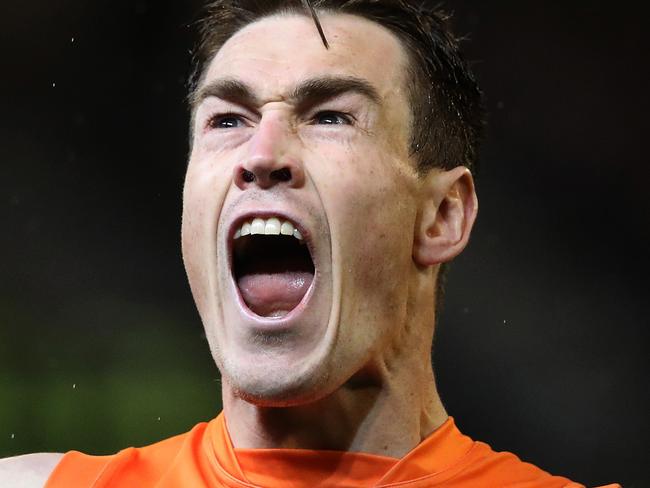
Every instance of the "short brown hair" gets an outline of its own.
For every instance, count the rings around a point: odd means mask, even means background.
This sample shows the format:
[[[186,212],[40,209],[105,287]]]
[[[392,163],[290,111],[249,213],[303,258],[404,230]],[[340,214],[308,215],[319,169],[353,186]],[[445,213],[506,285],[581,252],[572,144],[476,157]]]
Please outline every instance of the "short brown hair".
[[[413,118],[411,144],[411,151],[421,171],[434,167],[448,169],[463,165],[475,171],[484,124],[484,108],[482,94],[471,70],[459,50],[459,39],[452,34],[449,24],[449,17],[441,10],[428,8],[423,4],[417,6],[406,0],[312,0],[308,3],[317,11],[352,14],[371,20],[393,32],[402,42],[410,58],[408,80],[413,80],[408,87]],[[204,17],[199,23],[200,39],[194,54],[194,67],[190,82],[190,95],[195,91],[210,61],[226,41],[240,29],[262,18],[281,13],[298,13],[309,15],[305,0],[216,0],[207,3]]]
[[[213,0],[206,5],[206,13],[199,23],[200,39],[194,54],[194,67],[190,82],[190,100],[200,84],[207,68],[214,56],[227,40],[242,28],[258,20],[275,14],[296,13],[307,15],[323,12],[352,14],[372,21],[391,31],[403,44],[409,56],[408,88],[412,114],[412,129],[410,151],[421,174],[434,167],[447,170],[459,166],[467,166],[472,172],[476,171],[479,147],[483,134],[485,114],[483,96],[472,72],[459,50],[459,40],[451,31],[448,16],[438,8],[428,8],[425,3],[416,4],[407,0]],[[446,266],[442,266],[438,275],[437,294],[438,309],[442,302]]]

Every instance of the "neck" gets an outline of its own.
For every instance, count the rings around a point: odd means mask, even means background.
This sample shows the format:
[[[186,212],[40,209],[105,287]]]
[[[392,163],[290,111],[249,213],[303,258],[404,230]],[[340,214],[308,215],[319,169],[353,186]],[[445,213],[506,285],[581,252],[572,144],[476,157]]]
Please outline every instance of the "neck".
[[[399,368],[395,370],[385,364],[377,368],[373,366],[374,373],[358,375],[331,394],[315,402],[304,405],[285,407],[271,407],[255,405],[244,400],[236,395],[225,380],[223,384],[223,403],[228,430],[234,447],[251,449],[272,448],[283,448],[363,452],[397,458],[401,458],[441,425],[446,420],[447,416],[436,389],[430,361],[414,365],[415,359],[408,364],[402,358]]]
[[[448,418],[437,392],[430,356],[435,312],[432,287],[412,287],[415,299],[408,302],[419,305],[408,307],[405,322],[393,339],[391,347],[386,347],[381,354],[334,392],[313,403],[286,407],[272,407],[256,405],[240,398],[224,377],[222,396],[227,427],[234,447],[247,449],[282,448],[362,452],[397,458],[401,458],[435,430]]]
[[[224,408],[228,429],[235,448],[289,448],[364,452],[397,458],[401,458],[444,422],[447,416],[436,391],[433,379],[421,388],[413,388],[411,382],[396,379],[390,384],[381,386],[349,383],[323,399],[306,405],[287,407],[261,407],[247,402],[236,396],[224,384]]]

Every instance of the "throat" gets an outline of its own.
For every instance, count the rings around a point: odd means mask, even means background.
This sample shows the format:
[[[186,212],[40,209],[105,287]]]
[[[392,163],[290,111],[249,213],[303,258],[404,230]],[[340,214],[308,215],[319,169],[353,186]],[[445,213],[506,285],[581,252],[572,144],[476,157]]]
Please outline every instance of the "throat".
[[[413,380],[413,371],[402,370],[410,375],[407,380],[402,373],[393,386],[365,387],[344,385],[330,394],[314,402],[292,406],[262,406],[252,404],[233,389],[228,381],[223,382],[223,405],[233,446],[237,449],[300,449],[304,450],[361,452],[400,459],[446,421],[447,417],[432,384],[422,385],[421,393],[412,398],[410,388],[414,385],[404,386]]]

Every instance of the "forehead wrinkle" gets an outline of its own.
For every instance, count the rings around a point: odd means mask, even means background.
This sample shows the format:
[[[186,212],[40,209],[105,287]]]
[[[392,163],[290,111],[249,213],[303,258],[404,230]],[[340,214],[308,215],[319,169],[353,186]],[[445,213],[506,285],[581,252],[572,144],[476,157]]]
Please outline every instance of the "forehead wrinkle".
[[[349,93],[359,94],[375,105],[381,105],[381,97],[375,87],[367,80],[352,76],[337,76],[327,75],[318,76],[301,81],[285,94],[281,94],[276,98],[263,100],[257,95],[252,87],[242,80],[229,77],[212,80],[199,90],[193,102],[194,108],[207,98],[214,97],[227,101],[248,106],[258,107],[272,101],[285,101],[300,108],[316,104]]]
[[[215,53],[206,70],[218,75],[215,64],[220,65],[225,62],[229,66],[237,66],[240,71],[242,61],[256,72],[260,66],[260,62],[287,63],[287,53],[297,50],[292,35],[277,35],[278,29],[286,33],[292,30],[297,30],[297,35],[306,37],[300,41],[309,45],[295,53],[296,59],[286,69],[298,62],[302,53],[314,51],[311,57],[320,60],[325,76],[331,69],[338,71],[337,66],[346,65],[351,68],[349,73],[336,73],[336,75],[359,75],[359,65],[354,58],[361,55],[365,58],[375,58],[376,62],[369,67],[370,79],[374,79],[376,74],[386,79],[401,72],[408,53],[403,43],[394,33],[370,20],[353,14],[336,12],[332,13],[325,9],[320,11],[321,19],[330,39],[330,50],[325,50],[319,36],[314,36],[313,20],[303,13],[291,12],[277,13],[257,20],[247,25],[232,35]],[[360,34],[365,39],[371,36],[381,42],[363,42],[359,45]],[[396,65],[386,66],[387,59],[396,60]],[[284,93],[281,99],[290,98],[291,93]],[[318,48],[312,46],[312,42],[317,42]],[[361,75],[365,80],[368,76]]]
[[[324,26],[330,40],[330,50],[325,50],[318,36],[309,36],[299,41],[306,43],[305,48],[296,52],[293,62],[288,61],[285,51],[295,52],[295,37],[304,34],[301,30],[308,29],[313,34],[311,19],[301,27],[294,22],[304,17],[300,15],[271,16],[251,23],[233,35],[216,53],[205,69],[204,83],[212,77],[220,77],[219,71],[226,69],[222,76],[242,80],[249,88],[251,93],[256,93],[260,107],[267,101],[288,102],[292,94],[290,79],[283,82],[279,79],[265,77],[263,71],[268,68],[267,63],[276,63],[288,76],[304,74],[303,79],[310,76],[321,77],[355,77],[372,82],[379,96],[379,103],[374,104],[382,112],[403,112],[402,107],[411,105],[408,79],[409,53],[402,41],[390,31],[369,20],[350,14],[321,12]],[[301,63],[307,52],[312,53],[309,59],[320,60],[314,72],[308,74]],[[199,100],[198,96],[192,98],[191,114],[193,122]],[[412,126],[411,110],[406,109],[404,125]],[[310,39],[319,41],[317,51],[311,49]],[[362,41],[372,37],[373,43],[359,42],[359,35]],[[302,109],[307,110],[317,103],[308,103]],[[281,29],[287,35],[277,36],[277,29]],[[288,29],[286,22],[295,24],[296,28]],[[376,61],[363,63],[364,58]],[[292,37],[293,29],[298,32]]]

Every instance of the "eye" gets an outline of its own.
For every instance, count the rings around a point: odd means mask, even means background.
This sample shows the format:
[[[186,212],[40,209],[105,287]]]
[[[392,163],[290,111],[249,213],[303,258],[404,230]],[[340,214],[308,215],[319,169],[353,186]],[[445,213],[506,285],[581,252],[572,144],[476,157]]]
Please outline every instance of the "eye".
[[[324,111],[316,114],[314,118],[314,123],[322,125],[352,125],[352,120],[350,116],[339,112],[329,111]]]
[[[208,124],[209,128],[216,129],[229,129],[241,127],[245,126],[245,124],[242,117],[236,114],[229,113],[227,114],[219,114],[214,116],[209,119]]]

